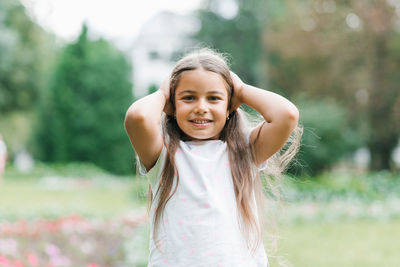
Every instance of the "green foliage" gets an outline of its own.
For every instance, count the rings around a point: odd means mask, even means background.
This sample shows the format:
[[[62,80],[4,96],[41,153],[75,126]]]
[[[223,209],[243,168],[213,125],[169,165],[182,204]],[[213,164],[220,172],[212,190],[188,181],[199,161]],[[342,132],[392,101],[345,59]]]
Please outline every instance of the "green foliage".
[[[7,112],[21,110],[30,110],[39,98],[40,90],[43,86],[47,73],[46,71],[53,58],[55,50],[52,46],[53,42],[52,37],[37,25],[26,13],[24,6],[17,0],[4,0],[0,2],[0,106],[0,112]]]
[[[221,1],[213,0],[209,0],[207,9],[199,10],[198,17],[201,23],[201,30],[193,37],[196,41],[216,49],[220,52],[227,53],[232,56],[231,67],[246,83],[257,85],[263,82],[263,78],[261,66],[262,44],[261,37],[263,28],[259,18],[258,13],[263,10],[261,5],[262,1],[238,1],[238,13],[235,17],[227,19],[220,15],[217,11],[224,7],[219,7]]]
[[[299,108],[300,112],[300,123],[303,125],[304,129],[301,145],[298,157],[299,163],[291,167],[290,172],[298,174],[315,174],[329,167],[350,152],[362,144],[362,139],[356,129],[352,127],[351,123],[346,116],[347,112],[345,108],[334,103],[324,100],[317,101],[313,100],[300,100],[295,101]]]
[[[42,160],[52,162],[62,162],[79,161],[92,162],[109,171],[117,173],[129,173],[134,166],[132,149],[124,130],[123,123],[126,111],[133,99],[130,79],[131,69],[123,55],[104,40],[92,41],[88,39],[86,26],[84,26],[81,34],[76,42],[67,46],[61,54],[52,76],[48,91],[43,97],[39,110],[39,117],[34,137],[36,156]]]
[[[400,90],[398,90],[400,64],[399,35],[396,31],[396,22],[400,17],[396,9],[395,1],[365,1],[361,0],[343,1],[308,0],[303,1],[287,0],[270,0],[269,6],[284,7],[280,15],[270,16],[265,30],[263,38],[268,56],[268,75],[269,81],[273,88],[282,88],[293,97],[298,92],[306,93],[313,98],[332,98],[345,106],[349,112],[348,116],[353,120],[354,124],[362,121],[366,125],[365,136],[361,137],[371,153],[371,162],[370,166],[371,170],[391,169],[391,155],[398,141],[400,133]],[[353,24],[349,22],[349,15],[354,16],[359,23]]]
[[[345,172],[326,172],[312,178],[314,179],[296,178],[297,179],[289,178],[286,189],[284,189],[285,199],[291,202],[296,203],[306,200],[315,201],[319,203],[328,203],[338,199],[345,200],[353,197],[355,203],[356,199],[361,200],[369,204],[374,201],[383,200],[390,198],[399,198],[400,194],[400,184],[398,181],[399,175],[384,171],[375,173],[359,174],[347,171]]]
[[[157,91],[158,90],[158,86],[154,84],[153,84],[149,86],[148,90],[148,94],[151,94]]]
[[[8,161],[12,161],[14,157],[15,153],[23,149],[23,144],[26,144],[28,142],[31,132],[31,127],[34,116],[31,111],[13,111],[6,114],[1,114],[0,119],[0,132],[3,136],[4,142],[6,143],[8,150]]]

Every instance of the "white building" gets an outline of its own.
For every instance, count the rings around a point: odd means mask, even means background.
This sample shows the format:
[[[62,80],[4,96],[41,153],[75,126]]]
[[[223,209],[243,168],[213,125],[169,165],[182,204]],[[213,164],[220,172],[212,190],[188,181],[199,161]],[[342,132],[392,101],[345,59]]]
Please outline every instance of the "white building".
[[[159,86],[166,76],[170,74],[175,63],[179,56],[193,48],[194,44],[190,37],[199,30],[199,23],[194,16],[190,16],[178,15],[169,11],[163,11],[148,21],[142,28],[134,44],[131,52],[133,69],[133,79],[134,95],[136,99],[148,94],[150,86]]]

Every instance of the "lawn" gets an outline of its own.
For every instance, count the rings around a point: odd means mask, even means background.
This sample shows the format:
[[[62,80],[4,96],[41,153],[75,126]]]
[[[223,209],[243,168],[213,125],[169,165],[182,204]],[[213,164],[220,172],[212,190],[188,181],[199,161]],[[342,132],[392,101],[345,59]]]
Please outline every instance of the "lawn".
[[[0,219],[7,218],[11,219],[16,215],[20,218],[28,218],[31,216],[35,217],[44,215],[54,217],[75,213],[92,217],[100,217],[105,218],[119,216],[131,211],[144,210],[144,205],[147,194],[147,182],[141,179],[134,179],[134,176],[115,176],[104,172],[93,165],[85,164],[69,164],[67,165],[39,165],[33,169],[30,173],[21,173],[11,167],[7,169],[6,175],[4,180],[0,187]]]
[[[41,165],[29,174],[22,174],[11,168],[0,187],[0,265],[7,261],[12,266],[26,266],[141,267],[146,266],[146,259],[148,255],[148,239],[149,229],[145,214],[147,187],[146,181],[132,177],[117,177],[103,172],[93,167],[83,165],[51,166]],[[344,179],[342,175],[337,181],[332,177],[313,182],[294,182],[286,189],[288,202],[279,224],[280,240],[276,254],[269,253],[270,266],[323,267],[337,266],[346,267],[369,266],[398,267],[400,262],[399,245],[400,222],[399,215],[398,178],[386,177],[360,179],[360,177]],[[263,240],[267,248],[269,241]]]
[[[0,213],[5,217],[17,215],[21,218],[37,217],[37,215],[57,216],[76,213],[89,216],[102,217],[110,217],[123,214],[132,210],[136,210],[142,206],[134,192],[136,184],[134,180],[118,180],[65,178],[50,177],[38,180],[11,180],[7,179],[0,187]]]
[[[277,255],[292,263],[287,266],[306,267],[329,267],[333,266],[350,267],[371,267],[375,266],[390,267],[398,267],[400,262],[400,256],[399,252],[400,246],[399,240],[400,234],[400,221],[378,222],[380,221],[350,221],[352,222],[318,223],[309,223],[305,224],[301,223],[281,227],[280,232],[281,238]],[[280,266],[276,263],[283,259],[277,257],[270,257],[271,266]]]

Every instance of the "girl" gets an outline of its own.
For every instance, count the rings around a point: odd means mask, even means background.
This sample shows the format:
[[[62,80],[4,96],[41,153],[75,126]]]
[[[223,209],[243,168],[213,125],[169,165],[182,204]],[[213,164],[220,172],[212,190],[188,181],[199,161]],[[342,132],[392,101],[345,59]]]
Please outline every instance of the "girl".
[[[177,63],[170,77],[163,83],[158,91],[135,102],[128,109],[125,120],[125,127],[133,147],[138,156],[140,165],[139,172],[147,177],[150,185],[149,193],[150,207],[150,252],[148,266],[199,267],[221,266],[260,267],[269,265],[262,241],[262,204],[261,200],[262,192],[258,171],[265,167],[266,160],[276,153],[285,144],[291,133],[297,126],[299,114],[298,109],[286,99],[276,94],[243,83],[237,75],[231,72],[222,56],[208,49],[191,53]],[[262,114],[264,121],[247,133],[243,127],[242,116],[238,107],[244,103]],[[160,122],[164,131],[160,131]]]

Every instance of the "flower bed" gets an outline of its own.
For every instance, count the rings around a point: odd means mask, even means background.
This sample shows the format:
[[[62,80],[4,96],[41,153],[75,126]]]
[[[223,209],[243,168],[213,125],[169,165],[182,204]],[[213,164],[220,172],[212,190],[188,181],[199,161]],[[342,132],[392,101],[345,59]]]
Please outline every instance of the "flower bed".
[[[91,267],[124,266],[133,266],[126,263],[127,255],[126,243],[135,235],[136,228],[148,220],[147,215],[141,215],[134,218],[127,216],[117,219],[109,220],[87,219],[77,215],[65,217],[49,220],[39,219],[31,221],[20,220],[12,222],[0,222],[0,266],[18,267],[29,266],[35,267],[80,266]]]

